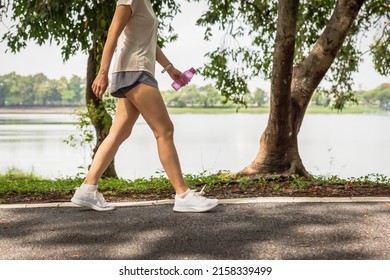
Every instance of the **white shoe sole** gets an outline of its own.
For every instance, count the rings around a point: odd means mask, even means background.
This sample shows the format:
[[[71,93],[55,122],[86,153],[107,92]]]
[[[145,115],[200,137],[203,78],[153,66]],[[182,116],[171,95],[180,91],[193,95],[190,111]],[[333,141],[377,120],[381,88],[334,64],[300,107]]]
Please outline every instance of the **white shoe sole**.
[[[217,201],[216,204],[210,205],[209,207],[205,208],[187,207],[189,208],[178,208],[174,207],[173,210],[175,212],[183,212],[181,213],[188,212],[195,212],[200,213],[209,211],[219,205]]]
[[[87,207],[97,211],[111,211],[116,209],[116,207],[115,206],[103,207],[99,207],[95,205],[85,201],[77,199],[78,198],[73,198],[72,197],[71,202],[77,205]]]

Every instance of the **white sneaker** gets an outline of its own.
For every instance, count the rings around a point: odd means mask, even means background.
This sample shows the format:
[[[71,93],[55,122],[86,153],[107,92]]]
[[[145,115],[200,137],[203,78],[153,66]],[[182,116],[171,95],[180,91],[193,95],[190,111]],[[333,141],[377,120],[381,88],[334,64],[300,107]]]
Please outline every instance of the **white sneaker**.
[[[218,200],[216,199],[210,199],[203,196],[204,194],[203,189],[205,188],[204,186],[200,192],[190,191],[183,196],[185,197],[181,197],[177,195],[176,194],[175,199],[173,211],[178,212],[206,212],[212,209],[218,205]]]
[[[116,207],[112,204],[106,202],[102,194],[97,191],[98,190],[92,191],[84,191],[79,188],[81,187],[77,187],[75,192],[71,200],[71,202],[80,206],[88,207],[93,209],[97,211],[107,211],[114,210]]]

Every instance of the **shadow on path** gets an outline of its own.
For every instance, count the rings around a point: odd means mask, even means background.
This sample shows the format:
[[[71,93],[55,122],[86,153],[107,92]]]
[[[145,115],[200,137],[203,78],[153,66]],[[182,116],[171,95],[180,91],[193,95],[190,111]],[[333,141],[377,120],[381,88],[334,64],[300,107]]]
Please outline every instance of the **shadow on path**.
[[[77,208],[55,208],[9,209],[0,211],[0,259],[7,259],[390,259],[390,218],[388,205],[381,203],[267,203],[263,204],[225,205],[218,206],[214,212],[200,214],[196,213],[173,213],[170,205],[147,207],[124,207],[112,212],[99,212]]]

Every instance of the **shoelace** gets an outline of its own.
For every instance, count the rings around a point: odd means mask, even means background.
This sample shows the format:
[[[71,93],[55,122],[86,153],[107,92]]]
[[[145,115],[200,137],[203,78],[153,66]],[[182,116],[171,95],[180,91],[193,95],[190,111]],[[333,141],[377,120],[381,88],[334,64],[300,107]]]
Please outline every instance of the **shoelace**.
[[[203,200],[208,199],[204,197],[205,193],[204,190],[206,186],[205,184],[202,189],[198,192],[194,190],[191,190],[192,194],[198,198]],[[175,198],[175,195],[172,195],[173,198]]]
[[[101,207],[103,207],[107,206],[108,202],[106,202],[102,194],[97,191],[95,191],[94,194],[94,196],[97,200]]]
[[[195,196],[200,199],[205,200],[206,198],[204,197],[205,193],[204,190],[206,186],[206,185],[198,192],[194,191],[196,190],[191,190],[191,191],[194,195]]]

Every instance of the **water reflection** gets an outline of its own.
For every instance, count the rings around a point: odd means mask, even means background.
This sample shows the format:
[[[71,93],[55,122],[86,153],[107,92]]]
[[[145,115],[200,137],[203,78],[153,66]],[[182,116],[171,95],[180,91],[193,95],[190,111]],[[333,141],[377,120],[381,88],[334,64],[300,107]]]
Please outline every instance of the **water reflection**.
[[[357,177],[371,173],[379,173],[390,176],[390,115],[339,115],[306,115],[299,137],[300,154],[307,169],[314,174],[330,174],[346,177],[352,176]],[[257,153],[259,140],[268,120],[268,115],[241,114],[201,115],[184,114],[171,116],[175,126],[175,140],[184,173],[215,172],[219,170],[240,170],[252,161]],[[12,166],[28,171],[34,170],[38,174],[46,177],[73,176],[80,172],[79,166],[87,166],[90,162],[91,149],[79,147],[75,149],[63,142],[71,135],[78,135],[72,116],[63,114],[0,114],[0,172]],[[136,124],[131,137],[120,147],[116,160],[117,173],[125,178],[149,177],[162,169],[157,153],[156,143],[153,134],[142,118]]]

